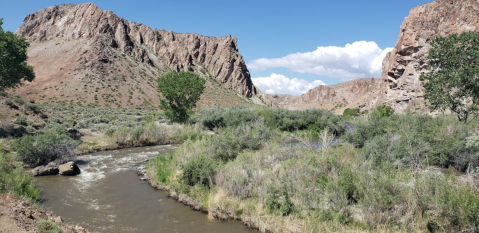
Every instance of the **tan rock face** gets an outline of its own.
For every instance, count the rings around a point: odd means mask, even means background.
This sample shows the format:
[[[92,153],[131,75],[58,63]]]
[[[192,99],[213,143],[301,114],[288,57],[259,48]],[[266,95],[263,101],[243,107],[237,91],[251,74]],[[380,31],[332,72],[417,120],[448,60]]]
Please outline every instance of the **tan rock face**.
[[[454,33],[459,33],[467,31],[474,31],[479,32],[479,1],[475,0],[436,0],[436,1],[413,8],[405,19],[400,28],[400,32],[398,40],[394,49],[386,57],[383,62],[383,68],[381,90],[378,105],[385,104],[393,107],[396,111],[401,112],[411,108],[421,106],[424,102],[424,89],[419,79],[421,73],[427,72],[429,68],[427,62],[428,53],[431,47],[430,43],[436,36],[447,36]]]
[[[156,83],[153,79],[170,70],[189,70],[199,73],[203,76],[212,76],[226,87],[235,91],[244,97],[250,97],[256,94],[256,89],[252,83],[249,72],[242,57],[237,48],[237,39],[230,36],[222,37],[209,37],[196,34],[183,34],[151,28],[142,24],[131,22],[117,16],[112,11],[104,11],[91,3],[77,5],[60,5],[47,8],[28,15],[16,34],[27,38],[31,45],[29,49],[29,61],[35,68],[36,78],[34,87],[22,88],[17,92],[23,94],[30,93],[38,97],[45,93],[44,89],[55,86],[58,92],[65,92],[62,96],[76,94],[85,95],[90,88],[104,90],[110,87],[118,86],[111,94],[133,92],[131,102],[135,105],[140,105],[144,101],[155,95]],[[57,95],[46,93],[51,98],[62,99],[61,93]],[[134,90],[122,87],[127,83],[136,86]],[[106,81],[98,86],[100,80]]]
[[[336,113],[341,114],[345,108],[353,108],[368,109],[375,106],[379,92],[380,79],[365,78],[363,79],[358,79],[330,86],[323,85],[312,89],[299,97],[275,95],[266,95],[264,98],[266,103],[273,106],[284,107],[290,109],[303,109],[318,108],[331,110]]]

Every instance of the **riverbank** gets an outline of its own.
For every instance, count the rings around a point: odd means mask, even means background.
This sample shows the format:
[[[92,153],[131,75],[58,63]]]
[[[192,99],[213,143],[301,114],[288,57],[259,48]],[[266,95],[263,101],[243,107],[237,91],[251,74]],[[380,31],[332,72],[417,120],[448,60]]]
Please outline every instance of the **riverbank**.
[[[266,127],[265,122],[249,120],[238,124],[231,123],[215,129],[217,137],[186,141],[173,153],[158,157],[147,164],[147,173],[153,186],[169,191],[171,196],[190,206],[207,212],[212,218],[241,220],[246,225],[264,232],[452,232],[478,231],[479,227],[479,202],[477,181],[479,141],[477,134],[478,122],[463,124],[453,117],[445,116],[433,118],[426,115],[403,114],[383,115],[378,111],[356,120],[357,129],[346,133],[343,137],[343,143],[336,147],[323,147],[318,151],[314,146],[288,147],[281,145],[285,134],[273,135],[274,127]],[[334,125],[319,132],[321,146],[333,139],[327,132],[334,132]],[[312,137],[305,135],[305,140],[298,140],[307,143]],[[205,123],[218,121],[206,119]],[[224,116],[217,119],[230,119]]]
[[[53,222],[61,228],[64,233],[90,233],[92,232],[80,226],[74,226],[63,222],[61,217],[53,215],[23,199],[4,194],[0,194],[0,233],[9,233],[13,232],[18,233],[30,233],[37,232],[37,228],[35,224],[40,221],[45,220]]]

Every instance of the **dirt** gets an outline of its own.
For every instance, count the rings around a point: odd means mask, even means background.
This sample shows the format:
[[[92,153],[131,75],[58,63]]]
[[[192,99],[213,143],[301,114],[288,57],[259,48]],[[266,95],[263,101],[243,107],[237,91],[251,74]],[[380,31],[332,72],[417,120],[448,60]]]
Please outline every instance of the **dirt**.
[[[51,220],[61,227],[64,233],[92,233],[88,230],[79,226],[74,226],[64,222],[61,217],[55,216],[42,209],[35,206],[29,202],[9,195],[0,194],[0,233],[25,233],[36,232],[35,222],[42,220]]]

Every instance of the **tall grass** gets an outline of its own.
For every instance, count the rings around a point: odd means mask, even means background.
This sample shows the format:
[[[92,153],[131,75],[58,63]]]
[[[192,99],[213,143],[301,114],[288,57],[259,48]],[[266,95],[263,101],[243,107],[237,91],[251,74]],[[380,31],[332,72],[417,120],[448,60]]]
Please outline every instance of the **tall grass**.
[[[9,155],[1,151],[0,152],[0,193],[8,193],[16,196],[25,198],[33,201],[37,199],[39,195],[39,190],[34,186],[34,182],[32,177],[27,173],[23,169],[20,164],[16,164],[13,158]]]

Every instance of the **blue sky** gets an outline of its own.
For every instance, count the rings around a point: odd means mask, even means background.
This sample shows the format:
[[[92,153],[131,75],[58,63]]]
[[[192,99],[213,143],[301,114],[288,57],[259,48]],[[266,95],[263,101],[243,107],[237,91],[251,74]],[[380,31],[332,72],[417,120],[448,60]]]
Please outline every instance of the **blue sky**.
[[[239,50],[246,61],[254,82],[261,90],[269,93],[298,95],[315,86],[322,84],[330,85],[361,77],[379,77],[378,65],[389,48],[394,46],[398,37],[400,24],[413,7],[429,2],[431,0],[413,0],[393,1],[377,0],[361,1],[347,0],[325,1],[297,0],[293,1],[251,0],[236,1],[214,0],[202,1],[198,0],[140,1],[98,0],[93,2],[104,10],[111,10],[118,15],[128,20],[145,24],[151,27],[178,32],[188,32],[211,36],[222,36],[231,35],[237,37]],[[85,1],[69,0],[68,2],[53,0],[0,0],[0,18],[4,18],[4,30],[16,31],[27,14],[52,5],[67,3],[85,3]]]

